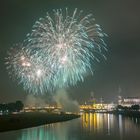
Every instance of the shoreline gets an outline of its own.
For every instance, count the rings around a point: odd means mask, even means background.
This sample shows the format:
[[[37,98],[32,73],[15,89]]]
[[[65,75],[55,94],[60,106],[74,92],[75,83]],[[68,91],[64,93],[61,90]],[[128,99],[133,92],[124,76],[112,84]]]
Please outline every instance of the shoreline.
[[[132,117],[136,117],[140,118],[140,111],[117,111],[116,110],[112,111],[98,112],[94,111],[94,112],[87,111],[84,113],[99,113],[104,114],[105,113],[109,114],[120,115]]]
[[[13,114],[0,116],[0,132],[3,132],[7,131],[23,129],[28,128],[34,127],[47,124],[61,122],[67,121],[81,117],[79,116],[81,115],[71,114],[57,114],[51,113],[35,112],[29,112],[31,113],[27,113]]]
[[[140,112],[138,111],[114,111],[113,114],[126,116],[131,117],[136,117],[140,118]]]

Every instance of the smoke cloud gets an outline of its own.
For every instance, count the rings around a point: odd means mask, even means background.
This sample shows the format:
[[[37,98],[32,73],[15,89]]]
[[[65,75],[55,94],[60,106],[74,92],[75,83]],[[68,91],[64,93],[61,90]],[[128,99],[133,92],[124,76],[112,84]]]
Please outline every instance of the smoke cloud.
[[[46,99],[44,99],[40,97],[36,96],[29,94],[31,95],[28,95],[25,101],[25,106],[32,107],[32,106],[37,107],[43,107],[47,106],[47,104],[45,100]]]
[[[72,100],[69,96],[69,95],[65,89],[61,89],[57,90],[55,94],[50,98],[53,99],[53,103],[54,101],[58,104],[57,105],[62,107],[62,111],[67,112],[71,112],[75,113],[79,112],[80,108],[79,110],[79,105],[77,101],[76,100]],[[48,103],[47,99],[42,97],[29,94],[26,98],[25,102],[24,103],[26,107],[44,107],[49,106]]]
[[[56,102],[58,106],[59,104],[62,108],[62,111],[67,112],[79,112],[79,105],[77,101],[75,100],[70,99],[68,95],[68,94],[65,89],[60,89],[59,91],[58,89],[54,97],[53,98]]]

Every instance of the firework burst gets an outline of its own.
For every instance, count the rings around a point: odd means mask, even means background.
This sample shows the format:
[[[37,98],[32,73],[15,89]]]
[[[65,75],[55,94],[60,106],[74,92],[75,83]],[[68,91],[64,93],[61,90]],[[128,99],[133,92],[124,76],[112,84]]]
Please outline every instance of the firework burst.
[[[90,72],[92,75],[92,70],[91,61],[99,61],[95,54],[101,54],[99,55],[104,56],[102,52],[104,50],[106,50],[106,45],[103,40],[103,38],[105,35],[102,31],[99,25],[95,24],[95,20],[91,14],[83,16],[82,11],[78,12],[76,8],[71,17],[67,9],[63,12],[60,8],[59,10],[54,10],[51,17],[48,12],[45,17],[40,19],[33,25],[31,33],[27,34],[27,38],[26,39],[21,46],[21,48],[18,52],[17,46],[14,53],[10,51],[7,63],[8,65],[7,67],[12,75],[14,74],[19,83],[23,84],[24,88],[30,92],[35,93],[44,93],[45,91],[54,89],[58,88],[67,87],[70,85],[75,85],[79,81],[83,81],[85,76]]]

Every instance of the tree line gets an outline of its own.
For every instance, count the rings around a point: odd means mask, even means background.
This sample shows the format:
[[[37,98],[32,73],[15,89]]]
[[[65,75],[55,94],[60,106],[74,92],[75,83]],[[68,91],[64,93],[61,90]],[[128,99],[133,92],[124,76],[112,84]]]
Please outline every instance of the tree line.
[[[140,107],[140,106],[136,104],[137,105],[133,105],[129,107],[120,105],[117,106],[117,110],[128,111],[139,111]]]
[[[5,113],[9,113],[7,114],[14,112],[19,112],[23,109],[24,105],[22,102],[23,101],[15,101],[17,102],[6,103],[0,104],[0,112],[4,114]]]

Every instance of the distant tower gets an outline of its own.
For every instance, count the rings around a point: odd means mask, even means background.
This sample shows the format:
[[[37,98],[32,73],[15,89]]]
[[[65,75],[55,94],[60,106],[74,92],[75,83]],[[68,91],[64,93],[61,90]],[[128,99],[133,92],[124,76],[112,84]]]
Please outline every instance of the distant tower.
[[[90,99],[91,103],[94,105],[96,102],[95,95],[94,97],[94,92],[93,91],[89,94],[91,94]]]
[[[122,93],[122,89],[119,85],[118,90],[118,103],[120,106],[123,102],[123,99],[121,95]]]
[[[122,89],[119,85],[118,90],[118,94],[121,95],[122,91]]]
[[[103,109],[103,101],[104,103],[102,96],[100,99],[101,109]]]
[[[101,96],[100,101],[100,103],[103,104],[103,98]]]
[[[94,98],[94,94],[93,90],[90,94],[92,100]]]
[[[118,96],[118,105],[122,105],[123,101],[122,96]]]

